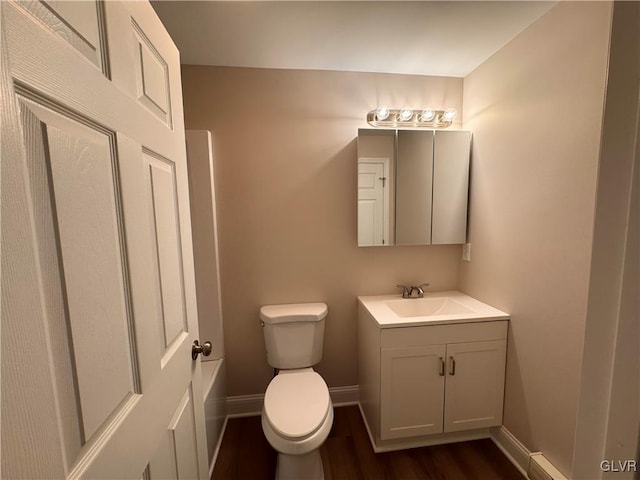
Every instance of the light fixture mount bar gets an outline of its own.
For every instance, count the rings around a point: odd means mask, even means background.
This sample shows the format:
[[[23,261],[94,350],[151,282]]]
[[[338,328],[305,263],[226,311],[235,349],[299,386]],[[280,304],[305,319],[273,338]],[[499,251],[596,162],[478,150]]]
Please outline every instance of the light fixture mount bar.
[[[446,128],[452,125],[457,113],[455,109],[439,110],[430,109],[418,110],[410,110],[412,114],[409,118],[408,108],[398,109],[389,109],[385,107],[379,107],[378,109],[368,112],[366,118],[369,125],[380,128]],[[380,112],[383,112],[383,118],[380,118]]]

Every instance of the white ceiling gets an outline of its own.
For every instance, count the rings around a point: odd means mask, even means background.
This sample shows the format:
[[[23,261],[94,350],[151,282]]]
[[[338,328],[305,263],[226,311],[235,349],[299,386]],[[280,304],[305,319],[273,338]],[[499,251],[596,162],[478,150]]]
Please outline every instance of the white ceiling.
[[[154,1],[153,5],[180,51],[182,64],[272,68],[311,69],[431,75],[464,77],[556,4],[551,1],[451,1],[286,1],[282,2],[260,1]]]

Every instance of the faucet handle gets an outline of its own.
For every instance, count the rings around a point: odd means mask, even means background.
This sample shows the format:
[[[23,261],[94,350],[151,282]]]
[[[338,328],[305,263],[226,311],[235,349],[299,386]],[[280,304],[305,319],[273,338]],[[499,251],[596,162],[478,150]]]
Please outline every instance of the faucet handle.
[[[423,287],[427,287],[431,284],[427,283],[424,283],[420,285],[416,287],[415,287],[421,298],[424,294],[424,290]]]
[[[399,284],[395,286],[398,288],[402,288],[403,290],[402,294],[402,298],[409,298],[410,296],[410,288],[404,285],[401,285]]]

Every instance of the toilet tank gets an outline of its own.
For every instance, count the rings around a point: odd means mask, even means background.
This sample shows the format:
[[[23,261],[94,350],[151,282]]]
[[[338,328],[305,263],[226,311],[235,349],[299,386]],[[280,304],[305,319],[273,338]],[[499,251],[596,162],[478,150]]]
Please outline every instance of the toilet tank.
[[[274,368],[283,369],[293,369],[310,367],[320,362],[322,355],[325,319],[328,311],[327,305],[323,303],[304,303],[302,304],[291,304],[263,306],[260,310],[260,318],[262,322],[268,364]]]

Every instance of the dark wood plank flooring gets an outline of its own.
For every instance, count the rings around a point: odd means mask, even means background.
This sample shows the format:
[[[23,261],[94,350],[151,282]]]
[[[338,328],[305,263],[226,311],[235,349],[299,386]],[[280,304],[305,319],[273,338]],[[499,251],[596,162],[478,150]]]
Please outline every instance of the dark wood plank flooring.
[[[396,480],[424,479],[431,480],[524,480],[519,472],[489,439],[375,454],[372,449],[358,406],[335,408],[335,417],[330,435],[321,448],[321,452],[326,480]],[[277,454],[269,445],[263,434],[259,416],[229,419],[211,480],[272,480],[275,472]]]

